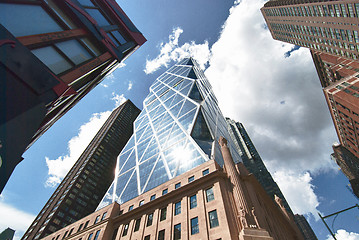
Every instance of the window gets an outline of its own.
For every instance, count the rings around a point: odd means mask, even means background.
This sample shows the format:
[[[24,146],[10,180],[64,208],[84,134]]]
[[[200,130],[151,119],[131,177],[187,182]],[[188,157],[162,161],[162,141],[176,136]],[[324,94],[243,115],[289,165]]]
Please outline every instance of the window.
[[[212,187],[210,188],[205,191],[206,193],[206,201],[209,202],[215,199],[214,198],[213,188]]]
[[[192,218],[191,221],[191,235],[193,235],[199,233],[198,218],[199,217],[194,217],[196,218]]]
[[[152,201],[156,199],[156,194],[155,194],[150,197],[150,201]]]
[[[192,209],[196,207],[197,207],[197,200],[196,195],[192,195],[194,196],[190,196],[190,209]]]
[[[88,236],[87,240],[91,240],[93,236],[93,233],[92,233]]]
[[[81,231],[82,227],[83,227],[83,223],[81,224],[80,225],[77,232]]]
[[[160,212],[160,221],[166,220],[166,217],[167,207],[163,208],[162,208]]]
[[[69,237],[72,233],[74,229],[75,228],[72,228],[69,233],[68,235]]]
[[[209,169],[206,169],[202,171],[203,176],[207,175],[208,173],[209,175]]]
[[[89,220],[85,223],[84,228],[84,229],[88,226],[89,222]]]
[[[149,213],[151,214],[148,214],[147,219],[147,224],[146,225],[147,227],[152,225],[153,219],[153,213]]]
[[[209,217],[210,228],[213,228],[219,226],[218,218],[216,210],[214,210],[208,213]]]
[[[101,230],[98,230],[95,235],[94,240],[97,240],[99,236]]]
[[[107,214],[107,212],[105,212],[102,216],[101,221],[104,220]]]
[[[141,219],[139,219],[141,218],[137,219],[135,223],[134,232],[138,231],[140,227]]]
[[[142,206],[144,204],[144,200],[142,200],[139,202],[139,206]]]
[[[128,232],[129,224],[126,224],[124,227],[124,228],[122,236],[126,236]]]
[[[95,220],[94,223],[95,224],[99,221],[100,217],[100,215],[98,215]]]
[[[160,232],[159,230],[158,236],[158,240],[165,240],[165,230],[161,230]]]
[[[150,240],[150,235],[146,235],[148,236],[145,236],[144,240]]]
[[[176,240],[181,239],[181,224],[176,224],[174,227],[174,238],[172,239]]]
[[[176,183],[175,185],[175,189],[177,189],[181,187],[181,183]]]
[[[188,178],[188,182],[190,183],[190,182],[194,181],[195,177],[194,179],[194,176],[192,176]]]
[[[177,215],[181,213],[181,201],[176,203],[175,204],[175,208],[174,215]]]
[[[132,205],[130,206],[128,211],[131,211],[132,210],[134,206]]]
[[[168,189],[167,188],[162,191],[162,195],[164,195],[168,193]]]

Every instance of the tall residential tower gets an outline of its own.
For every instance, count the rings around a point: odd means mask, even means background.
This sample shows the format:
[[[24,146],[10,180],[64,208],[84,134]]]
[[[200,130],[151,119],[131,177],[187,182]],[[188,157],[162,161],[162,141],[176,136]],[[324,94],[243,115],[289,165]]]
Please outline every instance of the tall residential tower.
[[[86,216],[94,211],[98,205],[114,179],[114,172],[117,157],[133,133],[133,123],[140,111],[131,101],[127,101],[114,110],[90,143],[68,173],[26,232],[23,239],[38,239],[46,236]]]

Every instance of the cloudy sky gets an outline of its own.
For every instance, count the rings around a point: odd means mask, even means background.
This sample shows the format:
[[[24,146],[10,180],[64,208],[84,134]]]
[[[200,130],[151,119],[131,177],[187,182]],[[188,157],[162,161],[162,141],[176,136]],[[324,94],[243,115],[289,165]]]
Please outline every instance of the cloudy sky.
[[[332,142],[338,141],[320,85],[308,49],[298,48],[272,39],[259,10],[265,2],[261,0],[244,0],[240,1],[218,0],[177,1],[155,0],[118,1],[120,5],[148,40],[144,45],[125,61],[122,65],[61,119],[24,154],[24,161],[18,165],[0,197],[0,232],[8,226],[17,230],[16,237],[21,237],[24,232],[52,194],[58,184],[68,171],[114,108],[127,99],[131,99],[140,108],[151,84],[165,69],[184,57],[193,56],[203,68],[207,77],[211,83],[224,115],[244,124],[262,158],[283,192],[293,211],[305,215],[320,240],[330,239],[327,231],[318,216],[318,212],[327,215],[354,205],[359,201],[346,189],[348,181],[333,163],[330,158]],[[332,219],[327,219],[328,223],[338,234],[338,239],[359,240],[359,212],[355,209],[338,216],[332,225]]]

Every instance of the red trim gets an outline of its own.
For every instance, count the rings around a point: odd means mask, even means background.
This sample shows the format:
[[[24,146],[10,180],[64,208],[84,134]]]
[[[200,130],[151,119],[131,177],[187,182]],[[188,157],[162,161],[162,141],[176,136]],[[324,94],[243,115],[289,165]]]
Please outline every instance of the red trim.
[[[100,56],[81,66],[64,75],[60,77],[62,81],[68,84],[85,74],[92,70],[104,62],[112,57],[110,53],[108,51]]]
[[[4,40],[0,40],[0,47],[6,44],[10,44],[12,48],[16,48],[15,47],[16,42],[12,40],[6,39]]]
[[[119,11],[131,22],[132,22],[129,18],[121,8],[115,1],[111,0],[103,0],[102,2],[106,5],[108,9],[113,15],[114,17],[115,15],[117,20],[123,28],[125,28],[128,33],[138,45],[142,45],[148,40],[140,33],[130,31],[126,24],[125,25],[117,14],[113,9],[114,6],[118,11]]]
[[[86,35],[88,33],[83,29],[72,29],[74,30],[69,30],[57,32],[48,33],[35,35],[21,37],[17,38],[22,44],[26,46],[41,43],[45,43],[52,42],[56,40],[68,39],[69,38],[78,37]]]
[[[55,79],[59,81],[59,84],[55,86],[52,88],[55,93],[60,97],[63,96],[67,96],[77,94],[77,92],[60,79],[55,75],[51,72],[50,72],[51,74]]]

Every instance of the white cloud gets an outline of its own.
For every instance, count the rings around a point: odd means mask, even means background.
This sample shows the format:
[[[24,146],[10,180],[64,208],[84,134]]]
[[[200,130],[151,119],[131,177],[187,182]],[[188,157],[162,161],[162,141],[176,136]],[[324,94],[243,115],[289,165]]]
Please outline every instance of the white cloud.
[[[0,211],[1,215],[0,220],[0,233],[8,227],[14,230],[15,230],[15,235],[14,240],[16,240],[20,239],[29,226],[31,224],[35,217],[35,215],[30,214],[17,209],[12,206],[0,201]]]
[[[290,206],[292,206],[292,211],[299,214],[306,214],[310,213],[317,220],[319,220],[318,211],[316,208],[320,205],[317,197],[314,192],[314,187],[311,183],[312,179],[309,172],[307,172],[298,176],[296,173],[285,171],[278,171],[273,174],[273,179],[277,182],[282,192],[286,197],[286,199]]]
[[[124,94],[119,95],[114,93],[115,92],[112,92],[112,96],[114,96],[110,99],[115,101],[115,107],[118,107],[119,106],[127,100],[124,96]]]
[[[347,230],[340,229],[340,231],[339,229],[335,235],[336,239],[339,240],[359,240],[359,235],[358,233],[350,232],[345,231]],[[327,240],[333,240],[333,237],[330,235],[328,235],[327,238]]]
[[[105,111],[107,112],[97,113],[93,114],[89,121],[80,127],[78,135],[73,137],[68,143],[68,154],[61,156],[54,160],[50,160],[47,156],[46,159],[46,163],[49,169],[48,172],[49,176],[44,186],[54,187],[60,182],[70,169],[79,157],[103,124],[110,115],[111,111]]]
[[[192,57],[197,60],[197,61],[202,68],[204,68],[210,56],[210,53],[208,41],[206,41],[202,44],[197,44],[193,41],[186,43],[181,46],[178,45],[178,41],[180,36],[184,31],[178,27],[174,29],[172,33],[169,37],[169,42],[160,44],[160,53],[155,59],[151,60],[146,60],[145,74],[149,74],[156,71],[163,66],[168,67],[168,64],[172,62],[172,61],[176,62],[186,57]]]
[[[205,73],[212,85],[222,111],[225,115],[243,123],[260,154],[271,172],[277,174],[277,183],[284,189],[285,195],[294,211],[303,214],[312,214],[316,217],[316,209],[319,204],[318,197],[314,194],[310,173],[315,174],[321,171],[331,171],[336,168],[330,159],[331,147],[332,143],[337,140],[335,132],[320,84],[308,49],[302,48],[291,52],[290,57],[286,52],[293,50],[293,45],[273,40],[266,26],[260,10],[265,1],[261,0],[245,0],[235,2],[225,23],[218,41],[209,49],[208,42],[198,44],[191,42],[178,46],[178,40],[183,31],[179,28],[174,29],[169,38],[169,42],[160,44],[160,53],[154,60],[147,60],[145,72],[151,73],[157,70],[162,66],[166,67],[172,61],[177,61],[190,55],[189,52],[198,49],[202,66],[209,65]],[[302,190],[298,191],[308,198],[304,201],[291,197],[293,191],[290,187],[298,189],[296,179],[302,180]]]
[[[128,91],[132,89],[133,85],[133,82],[131,81],[129,81],[128,86],[128,90],[127,88]]]

